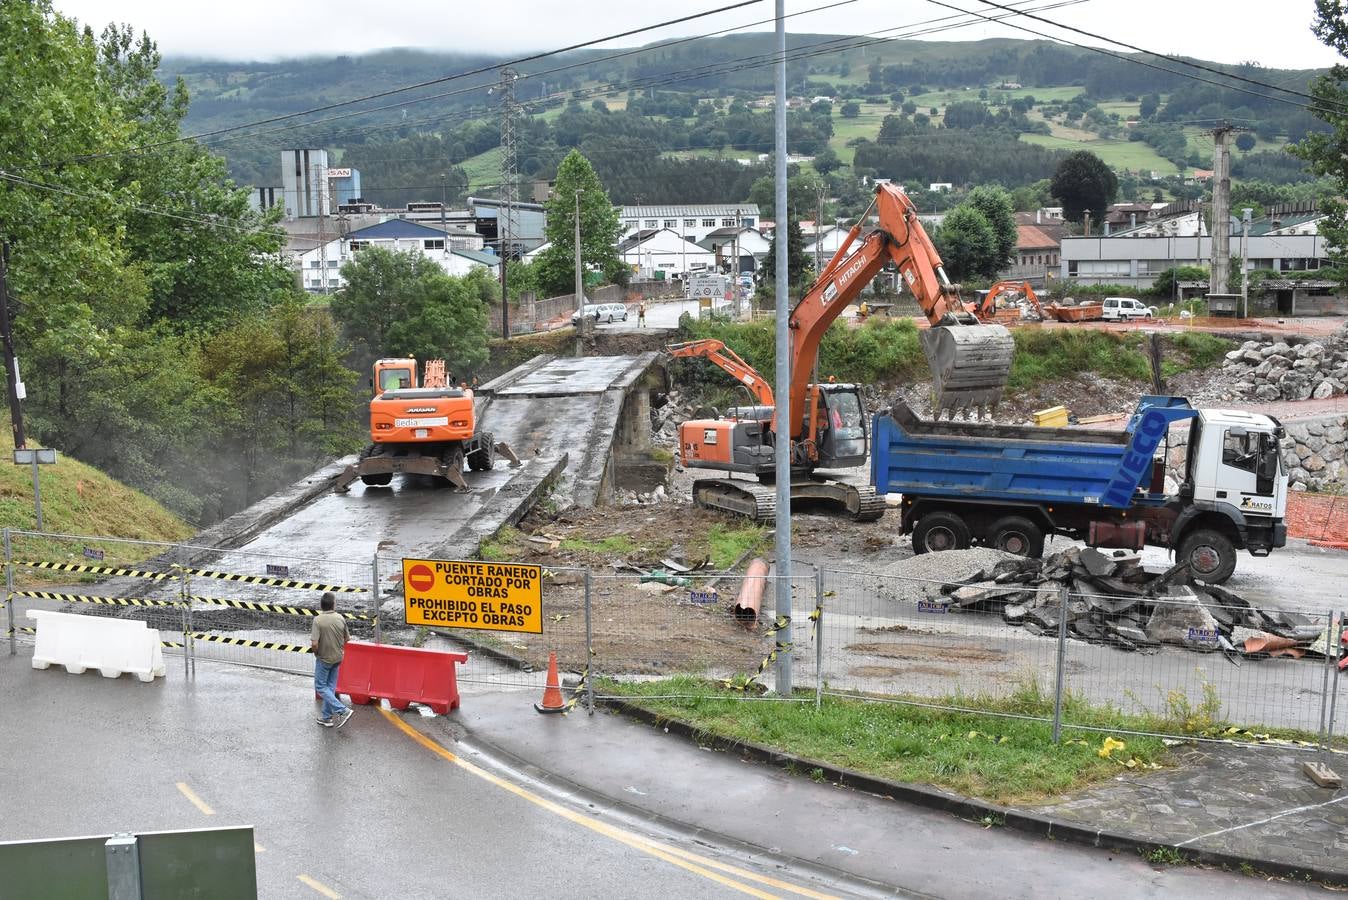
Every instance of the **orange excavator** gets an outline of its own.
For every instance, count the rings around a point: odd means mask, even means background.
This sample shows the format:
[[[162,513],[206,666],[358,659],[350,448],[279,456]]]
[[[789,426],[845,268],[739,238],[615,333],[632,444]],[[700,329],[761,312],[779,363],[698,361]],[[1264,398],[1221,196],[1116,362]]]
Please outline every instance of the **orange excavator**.
[[[791,363],[786,425],[779,424],[777,404],[765,379],[719,341],[700,341],[670,347],[673,357],[706,357],[747,386],[757,401],[754,406],[730,409],[724,417],[684,422],[680,427],[680,453],[683,466],[753,475],[756,481],[728,477],[695,480],[692,494],[696,503],[766,521],[775,515],[775,449],[779,433],[791,440],[792,500],[819,500],[841,507],[858,520],[878,519],[886,507],[873,488],[820,477],[815,471],[864,465],[869,450],[865,414],[857,384],[810,383],[823,334],[888,262],[896,265],[931,325],[920,333],[920,342],[933,374],[937,413],[995,407],[1008,381],[1014,344],[1005,327],[983,323],[961,302],[958,286],[948,281],[939,254],[920,223],[911,200],[897,186],[880,184],[870,206],[790,314]],[[878,226],[852,251],[872,210],[878,214]]]
[[[996,301],[1001,294],[1018,295],[1024,299],[1041,319],[1045,318],[1044,311],[1029,281],[1018,281],[1004,280],[994,283],[985,295],[978,302],[966,304],[966,309],[976,315],[981,322],[1013,322],[1021,319],[1021,310],[1017,307],[1006,307],[999,312]]]
[[[389,486],[394,474],[419,474],[442,478],[461,491],[469,490],[463,475],[465,463],[473,472],[493,469],[497,452],[510,459],[512,468],[522,464],[507,444],[493,441],[491,433],[479,431],[472,389],[447,382],[444,360],[427,360],[421,385],[417,381],[417,361],[412,358],[380,359],[374,363],[371,385],[375,393],[370,404],[370,444],[361,454],[357,463],[347,467],[334,483],[335,490],[346,491],[358,477],[367,486]]]

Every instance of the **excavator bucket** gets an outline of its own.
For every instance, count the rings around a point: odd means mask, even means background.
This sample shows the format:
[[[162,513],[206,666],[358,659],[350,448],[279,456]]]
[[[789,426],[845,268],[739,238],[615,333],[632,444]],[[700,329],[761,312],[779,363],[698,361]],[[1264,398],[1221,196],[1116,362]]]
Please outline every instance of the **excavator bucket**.
[[[939,419],[943,412],[972,411],[980,417],[985,408],[993,408],[1000,402],[1010,374],[1014,345],[1010,332],[1001,325],[942,325],[920,332],[921,344],[933,375],[935,399],[935,417]]]

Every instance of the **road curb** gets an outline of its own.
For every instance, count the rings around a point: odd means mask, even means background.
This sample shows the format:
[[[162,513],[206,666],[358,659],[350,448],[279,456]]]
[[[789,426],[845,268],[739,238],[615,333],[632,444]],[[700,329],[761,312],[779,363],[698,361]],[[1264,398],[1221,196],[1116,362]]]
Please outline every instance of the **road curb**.
[[[763,745],[704,732],[688,722],[659,714],[621,698],[602,698],[595,702],[636,720],[704,746],[738,753],[757,762],[804,773],[820,770],[825,780],[879,796],[955,815],[968,820],[1000,819],[1003,826],[1051,840],[1065,840],[1098,848],[1145,855],[1159,848],[1174,851],[1190,862],[1238,870],[1245,865],[1261,872],[1301,880],[1307,878],[1333,886],[1348,886],[1348,871],[1314,867],[1299,867],[1269,859],[1159,842],[1120,832],[1056,820],[1043,815],[989,803],[921,785],[891,781],[824,762],[790,754]]]

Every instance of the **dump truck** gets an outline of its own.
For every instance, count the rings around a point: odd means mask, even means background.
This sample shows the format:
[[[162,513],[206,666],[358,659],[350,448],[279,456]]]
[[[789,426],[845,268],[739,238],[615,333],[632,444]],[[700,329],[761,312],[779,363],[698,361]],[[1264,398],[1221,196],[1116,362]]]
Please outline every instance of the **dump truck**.
[[[1057,535],[1080,540],[1093,547],[1138,550],[1147,545],[1169,548],[1197,580],[1216,585],[1232,576],[1240,549],[1261,557],[1286,544],[1285,508],[1288,479],[1279,455],[1284,429],[1274,417],[1246,411],[1195,409],[1182,397],[1144,396],[1122,432],[921,420],[902,402],[872,419],[871,481],[879,494],[901,494],[901,534],[911,534],[915,553],[965,548],[975,543],[1026,556],[1041,557],[1046,537]],[[1174,491],[1167,491],[1167,461],[1172,425],[1189,422],[1184,463],[1171,475]]]
[[[345,492],[358,477],[368,487],[389,486],[394,474],[417,474],[443,478],[461,492],[469,489],[463,475],[465,465],[474,472],[492,469],[498,453],[508,458],[514,467],[521,463],[507,444],[493,441],[492,434],[479,429],[473,391],[465,385],[453,385],[447,377],[444,360],[427,360],[420,385],[417,376],[418,362],[413,358],[376,359],[370,382],[374,394],[370,403],[370,443],[361,453],[357,462],[344,470],[333,483],[336,490]]]

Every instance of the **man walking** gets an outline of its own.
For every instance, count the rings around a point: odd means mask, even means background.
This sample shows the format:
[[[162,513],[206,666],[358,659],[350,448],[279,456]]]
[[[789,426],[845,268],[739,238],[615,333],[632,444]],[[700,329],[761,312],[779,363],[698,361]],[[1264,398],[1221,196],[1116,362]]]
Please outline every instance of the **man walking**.
[[[644,299],[639,303],[638,314],[638,321],[639,327],[645,327],[646,311],[646,303]]]
[[[335,692],[339,670],[344,654],[344,647],[349,638],[345,620],[335,612],[335,597],[331,592],[323,593],[320,601],[321,613],[314,618],[311,630],[311,646],[315,655],[315,691],[323,700],[321,715],[316,722],[325,727],[342,727],[352,715],[352,710],[341,703]]]

